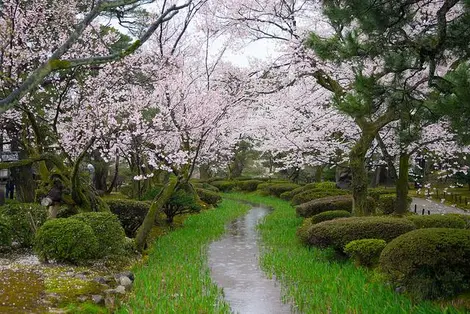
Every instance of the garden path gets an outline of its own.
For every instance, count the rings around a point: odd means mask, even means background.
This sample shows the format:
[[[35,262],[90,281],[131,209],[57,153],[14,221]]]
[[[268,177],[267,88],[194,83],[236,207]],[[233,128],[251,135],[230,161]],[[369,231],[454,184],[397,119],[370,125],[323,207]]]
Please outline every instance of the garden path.
[[[449,213],[464,214],[470,214],[470,212],[464,210],[459,208],[450,206],[436,202],[432,200],[412,197],[412,202],[410,206],[410,211],[414,211],[415,205],[417,205],[417,214],[421,214],[423,209],[425,209],[425,214],[428,214],[428,209],[431,214],[445,214]]]

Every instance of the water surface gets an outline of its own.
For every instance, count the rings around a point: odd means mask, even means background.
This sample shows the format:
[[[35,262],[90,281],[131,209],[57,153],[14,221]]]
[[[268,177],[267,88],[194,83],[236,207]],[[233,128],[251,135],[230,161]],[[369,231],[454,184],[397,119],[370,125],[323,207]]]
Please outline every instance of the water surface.
[[[226,235],[220,240],[211,244],[209,250],[209,262],[212,277],[219,287],[223,288],[226,301],[230,304],[233,312],[243,314],[272,314],[291,313],[290,306],[281,302],[281,293],[280,288],[275,280],[267,279],[265,275],[259,266],[259,257],[258,234],[256,227],[260,220],[270,212],[269,208],[255,207],[248,212],[248,214],[236,220],[229,224]]]

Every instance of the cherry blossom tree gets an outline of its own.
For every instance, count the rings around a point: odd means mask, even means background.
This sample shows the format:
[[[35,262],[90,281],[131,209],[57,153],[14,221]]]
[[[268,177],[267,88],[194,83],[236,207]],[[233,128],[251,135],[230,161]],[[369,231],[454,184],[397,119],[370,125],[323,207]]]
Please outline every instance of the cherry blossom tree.
[[[2,80],[3,95],[0,101],[0,107],[2,111],[12,108],[18,101],[41,85],[52,74],[60,70],[72,69],[80,66],[104,64],[121,59],[133,53],[148,40],[159,26],[170,20],[181,10],[189,6],[191,2],[170,5],[157,16],[147,22],[146,30],[134,41],[118,51],[113,51],[105,41],[105,36],[99,33],[99,25],[97,21],[100,16],[113,13],[117,14],[120,20],[128,14],[133,12],[150,1],[144,0],[117,0],[85,2],[72,2],[33,0],[31,1],[2,1],[2,11],[0,24],[2,55],[2,76],[6,76]],[[96,51],[89,51],[87,45],[90,36],[103,40],[105,44],[102,50]],[[11,75],[20,78],[12,81]],[[34,58],[34,63],[27,62]]]

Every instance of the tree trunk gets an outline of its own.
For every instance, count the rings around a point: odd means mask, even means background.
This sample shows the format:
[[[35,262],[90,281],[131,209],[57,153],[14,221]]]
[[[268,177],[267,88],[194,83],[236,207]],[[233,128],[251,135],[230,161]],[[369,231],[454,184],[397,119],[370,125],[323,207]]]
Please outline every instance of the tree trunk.
[[[113,189],[117,186],[119,173],[119,159],[120,161],[119,155],[117,154],[115,160],[115,166],[113,178],[110,185],[105,193],[108,194],[108,195],[112,193]],[[116,148],[116,154],[117,152],[118,154],[117,149]]]
[[[379,185],[380,181],[380,177],[382,168],[381,166],[377,166],[375,170],[373,175],[372,176],[371,183],[371,187],[375,188],[376,187]]]
[[[354,215],[359,216],[366,216],[372,214],[372,208],[369,208],[367,202],[367,194],[368,178],[365,166],[365,156],[375,136],[372,132],[363,132],[360,138],[352,148],[349,156],[350,158],[350,167],[352,175],[353,208]]]
[[[172,180],[167,183],[153,201],[145,218],[142,224],[137,231],[136,238],[136,247],[141,253],[145,247],[146,241],[151,230],[154,225],[154,222],[158,213],[167,202],[170,198],[174,191],[177,185],[178,181],[176,180]]]
[[[396,189],[397,197],[395,207],[395,214],[399,215],[403,215],[408,212],[409,208],[408,207],[407,199],[408,195],[408,180],[409,158],[410,158],[409,154],[403,152],[400,154],[399,167],[399,172],[398,179],[396,183]]]
[[[315,173],[315,182],[321,182],[322,180],[324,166],[317,166]]]
[[[27,166],[16,168],[13,172],[15,187],[16,198],[19,202],[26,203],[33,203],[35,200],[35,196],[36,184],[33,177],[33,171],[31,165]]]
[[[202,180],[206,180],[210,178],[211,178],[211,174],[210,167],[209,165],[200,165],[199,169],[200,179]]]
[[[103,192],[107,191],[107,179],[108,175],[109,165],[100,155],[96,150],[93,154],[94,160],[93,165],[95,169],[93,181],[94,186],[96,190],[103,191]]]

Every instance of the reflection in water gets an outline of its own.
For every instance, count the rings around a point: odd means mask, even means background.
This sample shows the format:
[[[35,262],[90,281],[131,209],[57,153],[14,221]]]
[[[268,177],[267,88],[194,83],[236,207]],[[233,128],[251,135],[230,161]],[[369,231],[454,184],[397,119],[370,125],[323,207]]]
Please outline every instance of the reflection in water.
[[[232,222],[228,227],[227,234],[219,241],[212,243],[209,250],[209,263],[213,280],[217,283],[218,286],[223,288],[226,301],[231,305],[233,312],[243,314],[272,314],[291,313],[290,306],[281,302],[281,292],[275,281],[266,278],[260,268],[258,262],[259,250],[257,243],[258,237],[256,226],[261,218],[268,214],[270,210],[266,208],[254,207],[247,215]]]

